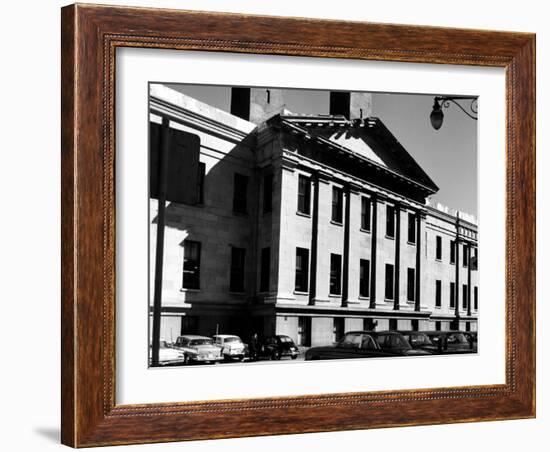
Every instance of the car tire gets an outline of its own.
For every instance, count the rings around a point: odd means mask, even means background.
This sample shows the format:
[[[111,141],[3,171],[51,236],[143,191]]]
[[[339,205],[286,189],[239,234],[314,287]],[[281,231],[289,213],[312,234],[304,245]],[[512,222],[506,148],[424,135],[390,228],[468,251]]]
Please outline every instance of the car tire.
[[[291,358],[292,360],[296,360],[298,356],[297,355],[293,355]]]
[[[190,361],[189,362],[189,357],[186,353],[186,355],[184,355],[183,365],[184,363],[184,365],[188,365]]]

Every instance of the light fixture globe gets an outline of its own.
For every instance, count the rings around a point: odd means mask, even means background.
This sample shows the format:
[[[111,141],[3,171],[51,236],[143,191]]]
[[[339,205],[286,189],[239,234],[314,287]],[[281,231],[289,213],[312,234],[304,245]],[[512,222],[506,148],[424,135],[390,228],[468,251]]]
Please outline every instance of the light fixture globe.
[[[430,121],[432,126],[435,130],[439,130],[441,127],[443,122],[444,116],[441,106],[437,100],[434,100],[433,110],[432,111],[430,115]]]

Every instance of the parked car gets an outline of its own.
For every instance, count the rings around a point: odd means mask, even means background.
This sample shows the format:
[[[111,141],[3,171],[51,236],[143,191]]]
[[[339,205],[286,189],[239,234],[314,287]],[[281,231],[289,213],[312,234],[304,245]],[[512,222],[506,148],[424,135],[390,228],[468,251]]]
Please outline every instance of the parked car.
[[[223,358],[227,361],[234,360],[241,361],[245,358],[246,345],[242,341],[240,337],[235,335],[230,335],[220,334],[212,337],[213,341],[216,346],[220,347]]]
[[[214,363],[223,360],[223,356],[220,347],[216,346],[211,338],[197,335],[184,335],[178,337],[172,348],[183,351],[185,355],[184,360],[184,364],[204,362]]]
[[[353,331],[345,333],[343,339],[332,345],[312,347],[305,352],[305,360],[340,359],[365,358],[391,356],[390,354],[382,350],[376,339],[376,337],[373,333],[365,331]]]
[[[159,346],[159,366],[179,365],[185,363],[185,355],[183,351],[178,350],[171,348],[165,340],[161,340]],[[152,345],[150,348],[152,349]]]
[[[290,337],[285,335],[278,335],[274,336],[268,337],[263,341],[260,352],[260,357],[267,358],[275,360],[279,360],[283,357],[289,357],[294,360],[298,357],[300,353],[298,348]]]
[[[382,332],[374,332],[372,333],[381,349],[385,352],[393,356],[403,356],[426,355],[432,354],[428,351],[420,348],[413,348],[404,336],[400,333],[396,331],[384,331]]]
[[[399,331],[406,339],[413,349],[418,349],[425,350],[431,353],[435,353],[438,349],[437,345],[433,344],[430,338],[425,332],[417,331]]]
[[[472,353],[477,351],[477,341],[475,341],[473,335],[466,336],[467,333],[459,331],[431,331],[425,332],[430,338],[432,342],[437,348],[436,353],[442,354],[461,353]]]

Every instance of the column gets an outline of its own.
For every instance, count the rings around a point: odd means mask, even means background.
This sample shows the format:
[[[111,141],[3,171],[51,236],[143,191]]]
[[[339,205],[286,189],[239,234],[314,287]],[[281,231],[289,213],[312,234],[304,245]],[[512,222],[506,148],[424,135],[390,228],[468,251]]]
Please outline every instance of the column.
[[[311,270],[310,285],[310,290],[313,289],[314,295],[310,300],[310,304],[314,304],[325,303],[329,301],[329,286],[330,264],[327,252],[328,236],[328,225],[330,220],[332,201],[332,194],[329,183],[329,175],[321,172],[317,172],[313,206],[314,210],[313,214],[316,218],[315,220],[317,224],[316,228],[315,273]],[[313,250],[309,250],[312,256]]]
[[[416,215],[416,257],[415,280],[415,311],[421,311],[421,299],[422,277],[421,259],[422,249],[423,223],[422,219],[425,218],[425,213],[419,211]]]
[[[357,251],[357,246],[352,245],[353,237],[356,235],[360,228],[361,208],[359,192],[360,187],[350,183],[346,188],[345,193],[346,204],[345,205],[344,234],[343,271],[342,306],[358,303],[359,299],[359,255]]]
[[[377,251],[377,210],[378,212],[377,206],[378,202],[377,197],[374,193],[371,196],[371,206],[372,210],[371,217],[371,245],[370,268],[371,272],[370,279],[370,308],[373,309],[376,307],[376,292],[377,287],[376,283],[377,269],[376,263]]]
[[[468,264],[467,271],[468,271],[467,276],[467,314],[469,317],[472,315],[471,308],[471,243],[468,243],[467,248],[467,259]]]
[[[280,199],[278,224],[279,222],[279,236],[277,257],[277,291],[276,302],[290,300],[294,300],[295,266],[296,244],[292,239],[293,235],[297,193],[297,187],[296,174],[294,170],[295,165],[291,161],[283,160],[281,168],[279,171],[280,179]]]
[[[400,205],[396,201],[395,206],[395,235],[394,239],[395,245],[395,251],[394,274],[394,310],[399,310],[400,308],[399,304],[400,296],[400,257],[401,243],[400,245],[401,238],[400,234],[401,228],[401,224]]]

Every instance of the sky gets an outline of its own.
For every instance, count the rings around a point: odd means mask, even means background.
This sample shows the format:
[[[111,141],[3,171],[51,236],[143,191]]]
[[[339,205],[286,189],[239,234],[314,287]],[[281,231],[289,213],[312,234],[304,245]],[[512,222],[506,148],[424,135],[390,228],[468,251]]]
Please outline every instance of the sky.
[[[437,131],[432,128],[429,118],[433,104],[434,96],[439,94],[412,94],[372,93],[372,115],[380,119],[437,185],[441,189],[431,199],[451,208],[477,216],[478,212],[477,199],[477,122],[467,116],[454,105],[443,109],[444,119],[442,127]],[[284,94],[287,109],[294,113],[319,114],[328,114],[329,110],[328,91],[287,89]],[[201,85],[169,85],[170,87],[205,103],[226,111],[230,110],[230,87]]]

